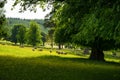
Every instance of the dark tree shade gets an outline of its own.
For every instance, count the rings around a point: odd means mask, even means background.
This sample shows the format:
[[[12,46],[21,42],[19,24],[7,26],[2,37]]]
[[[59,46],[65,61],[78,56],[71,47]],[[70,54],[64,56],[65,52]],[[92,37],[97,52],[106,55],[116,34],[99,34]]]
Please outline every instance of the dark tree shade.
[[[4,29],[6,28],[4,28],[6,21],[6,19],[4,15],[0,17],[0,38],[1,38],[7,35],[7,34]]]

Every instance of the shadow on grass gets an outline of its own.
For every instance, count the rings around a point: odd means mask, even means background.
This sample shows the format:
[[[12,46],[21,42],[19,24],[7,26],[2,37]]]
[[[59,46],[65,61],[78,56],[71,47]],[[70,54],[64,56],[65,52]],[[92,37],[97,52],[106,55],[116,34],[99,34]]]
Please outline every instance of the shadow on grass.
[[[75,58],[63,57],[52,55],[43,55],[45,56],[33,57],[21,57],[7,56],[0,56],[0,60],[6,59],[10,60],[19,59],[26,59],[30,60],[28,59],[32,60],[30,59],[39,60],[39,59],[46,60],[51,61],[51,60],[56,62],[59,61],[63,62],[70,61],[74,63],[74,62],[81,63],[95,64],[101,64],[105,65],[103,64],[108,65],[113,65],[120,66],[120,62],[104,61],[106,62],[101,61],[89,60],[91,59],[83,58]]]
[[[49,55],[44,55],[46,56],[35,57],[37,60],[37,58],[40,59],[38,58],[43,59],[47,59],[51,60],[51,59],[59,61],[69,61],[74,62],[83,63],[96,64],[103,64],[112,65],[116,65],[120,66],[120,62],[108,61],[106,61],[102,62],[104,61],[99,61],[91,60],[87,58],[75,58],[63,57],[52,55],[47,56]]]

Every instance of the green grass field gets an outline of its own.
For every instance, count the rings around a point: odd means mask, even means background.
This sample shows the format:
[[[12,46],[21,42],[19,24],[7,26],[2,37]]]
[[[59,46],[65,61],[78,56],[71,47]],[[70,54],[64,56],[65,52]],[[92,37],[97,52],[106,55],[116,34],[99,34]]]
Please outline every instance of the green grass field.
[[[19,46],[1,45],[0,46],[0,80],[120,80],[120,59],[111,57],[109,59],[108,52],[105,53],[107,53],[106,58],[107,62],[103,62],[91,61],[87,59],[89,57],[87,56],[79,56],[71,54],[64,55],[60,55],[56,54],[55,49],[51,54],[48,49],[44,49],[43,51],[37,51],[39,50],[32,51],[32,48],[28,47],[20,48]],[[108,62],[110,61],[115,61],[113,62]]]

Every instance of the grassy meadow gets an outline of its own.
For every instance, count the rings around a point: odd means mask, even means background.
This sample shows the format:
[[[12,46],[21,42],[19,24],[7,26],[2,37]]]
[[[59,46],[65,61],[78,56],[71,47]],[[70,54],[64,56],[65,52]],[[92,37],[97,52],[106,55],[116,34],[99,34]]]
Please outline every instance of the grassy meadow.
[[[63,55],[58,55],[56,52],[56,50],[53,50],[51,54],[49,49],[43,49],[43,51],[39,51],[39,50],[32,51],[32,48],[30,47],[26,47],[22,48],[18,47],[20,46],[0,45],[0,80],[120,80],[120,58],[115,58],[110,56],[109,53],[110,52],[105,52],[106,54],[106,62],[100,62],[88,60],[88,56],[84,56],[84,55],[79,56],[71,54]],[[111,61],[113,62],[110,62]]]

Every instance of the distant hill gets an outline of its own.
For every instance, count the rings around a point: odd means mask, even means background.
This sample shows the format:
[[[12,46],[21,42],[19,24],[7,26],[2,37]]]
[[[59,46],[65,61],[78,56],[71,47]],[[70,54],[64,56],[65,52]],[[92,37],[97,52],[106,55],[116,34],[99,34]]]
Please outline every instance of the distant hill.
[[[27,27],[29,27],[29,22],[30,24],[31,19],[27,19],[13,18],[7,18],[8,24],[8,25],[11,29],[15,24],[23,24]],[[40,26],[41,31],[47,33],[48,31],[48,29],[44,27],[43,23],[44,25],[44,20],[42,19],[34,19],[34,21],[36,21],[41,27]],[[33,20],[33,19],[32,18],[32,20]]]

